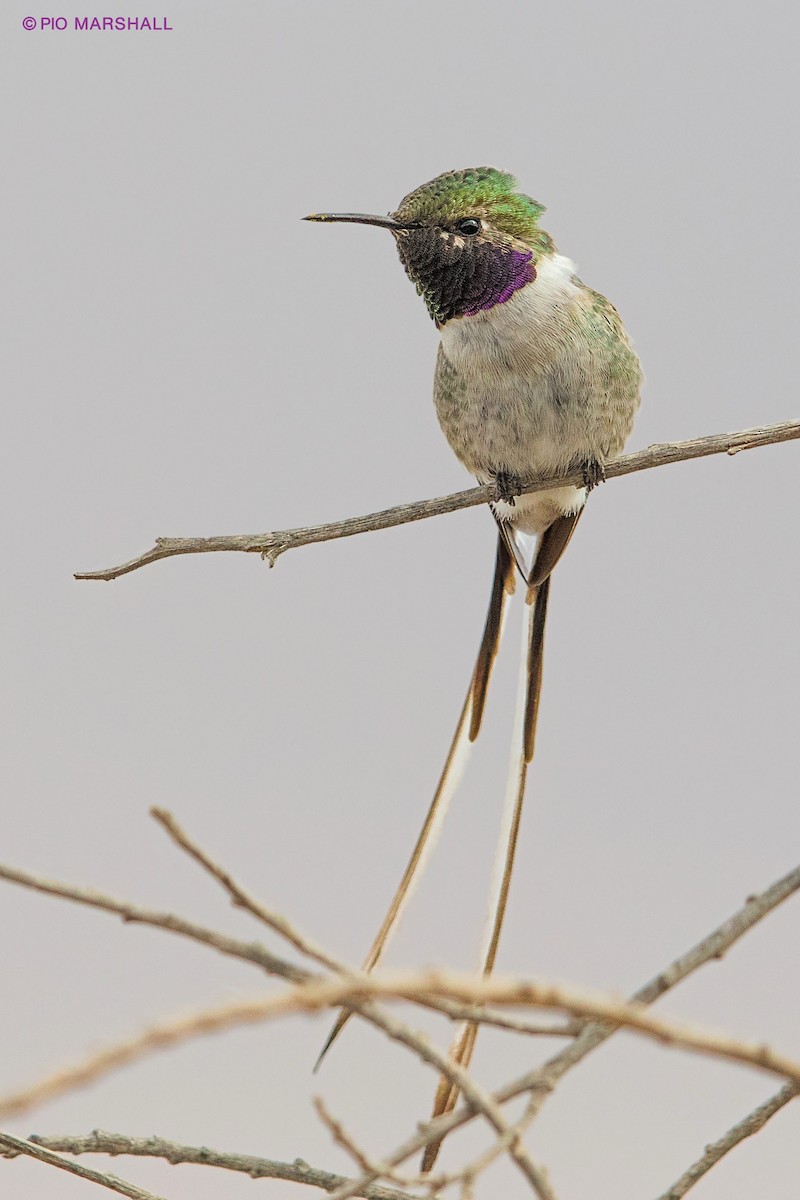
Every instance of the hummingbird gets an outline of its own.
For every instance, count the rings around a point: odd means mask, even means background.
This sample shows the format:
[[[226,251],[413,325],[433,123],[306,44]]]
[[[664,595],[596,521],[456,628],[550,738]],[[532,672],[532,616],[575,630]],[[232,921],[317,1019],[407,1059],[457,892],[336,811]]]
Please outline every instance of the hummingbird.
[[[391,232],[406,271],[440,333],[432,396],[442,431],[458,459],[479,482],[495,487],[491,508],[499,531],[488,614],[468,690],[440,780],[402,880],[363,966],[369,972],[377,966],[428,857],[481,726],[491,672],[499,648],[508,597],[514,592],[517,575],[522,576],[527,613],[515,736],[481,960],[485,975],[494,969],[513,868],[528,767],[533,758],[542,679],[544,635],[552,571],[568,545],[592,488],[604,478],[604,466],[622,452],[640,402],[642,375],[640,362],[614,305],[579,279],[574,262],[558,252],[552,238],[539,226],[545,207],[519,190],[515,176],[490,166],[448,171],[410,192],[389,216],[352,213],[314,213],[305,220],[373,225]],[[470,1065],[478,1025],[467,1021],[459,1027],[449,1053],[456,1064]],[[560,476],[580,472],[584,486],[562,486],[522,495],[523,482],[532,475]],[[443,1076],[434,1099],[433,1118],[453,1109],[459,1090]],[[317,1066],[349,1018],[343,1011],[326,1042]],[[421,1170],[430,1172],[438,1154],[439,1142],[425,1149]]]

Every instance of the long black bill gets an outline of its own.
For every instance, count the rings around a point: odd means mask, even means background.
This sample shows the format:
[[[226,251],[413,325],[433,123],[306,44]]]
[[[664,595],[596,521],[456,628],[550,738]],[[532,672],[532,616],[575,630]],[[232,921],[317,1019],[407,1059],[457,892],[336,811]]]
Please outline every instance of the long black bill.
[[[367,225],[372,225],[393,230],[400,230],[408,227],[388,216],[382,216],[353,213],[314,213],[303,218],[303,220],[318,222],[328,222],[355,223]]]

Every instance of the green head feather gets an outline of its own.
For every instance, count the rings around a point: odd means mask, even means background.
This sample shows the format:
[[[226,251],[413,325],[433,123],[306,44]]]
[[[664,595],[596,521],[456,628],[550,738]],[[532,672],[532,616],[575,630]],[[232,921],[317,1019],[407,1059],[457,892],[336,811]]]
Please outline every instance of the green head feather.
[[[553,248],[551,238],[537,226],[545,207],[532,198],[519,192],[515,177],[490,166],[447,172],[416,189],[404,198],[394,215],[398,221],[443,226],[461,218],[472,216],[484,219],[501,234],[528,244],[538,254],[551,252]]]

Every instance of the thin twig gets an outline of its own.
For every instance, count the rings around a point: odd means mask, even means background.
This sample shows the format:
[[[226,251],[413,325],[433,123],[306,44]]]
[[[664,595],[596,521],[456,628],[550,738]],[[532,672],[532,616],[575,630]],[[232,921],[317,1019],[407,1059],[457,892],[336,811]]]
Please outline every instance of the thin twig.
[[[800,1090],[795,1084],[786,1084],[783,1088],[730,1129],[723,1137],[707,1146],[704,1154],[661,1195],[657,1200],[679,1200],[714,1166],[731,1150],[744,1140],[760,1131],[771,1117],[797,1096]]]
[[[88,1135],[32,1136],[30,1144],[53,1151],[61,1151],[77,1155],[88,1154],[126,1155],[140,1157],[164,1159],[174,1165],[181,1164],[203,1165],[245,1174],[253,1178],[271,1178],[317,1187],[329,1192],[349,1181],[345,1177],[312,1167],[299,1158],[291,1163],[271,1160],[256,1156],[216,1151],[209,1148],[184,1145],[157,1137],[139,1138],[97,1130]],[[391,1188],[370,1185],[354,1194],[369,1200],[412,1200],[408,1193]],[[150,1195],[139,1193],[143,1200]]]
[[[437,1183],[437,1189],[459,1181],[463,1178],[474,1180],[481,1174],[499,1157],[506,1151],[505,1138],[498,1137],[484,1152],[470,1162],[459,1171],[443,1176]],[[510,1134],[521,1139],[534,1119],[536,1114],[529,1102],[520,1118],[510,1128]]]
[[[346,966],[329,955],[322,948],[291,925],[283,915],[268,909],[253,897],[221,866],[217,863],[186,833],[168,810],[154,806],[150,810],[151,815],[167,832],[175,844],[203,867],[228,893],[234,905],[243,909],[284,938],[299,951],[327,968],[343,973],[347,971]]]
[[[686,1025],[653,1014],[643,1003],[626,1001],[546,981],[434,971],[398,970],[344,977],[314,978],[273,996],[229,1003],[226,1007],[210,1009],[153,1028],[131,1043],[134,1058],[141,1055],[141,1045],[165,1045],[224,1028],[351,1005],[365,1012],[371,999],[399,999],[413,1002],[428,995],[441,995],[480,1005],[484,1000],[497,1004],[558,1009],[614,1027],[623,1027],[653,1040],[762,1069],[800,1085],[800,1062],[761,1043],[747,1042],[716,1030]],[[474,1104],[482,1109],[499,1134],[509,1129],[496,1102],[487,1094]],[[443,1057],[420,1036],[414,1034],[412,1048],[432,1065],[439,1066]],[[449,1070],[467,1090],[479,1091],[467,1073],[450,1061]],[[405,1031],[387,1030],[392,1037],[410,1044]],[[118,1061],[124,1052],[117,1046],[114,1051]],[[388,1015],[381,1014],[381,1028],[384,1020],[392,1024]]]
[[[479,1086],[471,1075],[451,1058],[435,1049],[428,1040],[371,1003],[359,1003],[359,997],[354,995],[352,1002],[346,1006],[380,1028],[391,1038],[403,1044],[429,1065],[437,1066],[448,1079],[464,1089],[464,1094],[494,1128],[510,1156],[541,1200],[554,1200],[554,1195],[544,1172],[533,1162],[517,1136],[510,1130],[501,1110],[488,1091]],[[336,971],[340,978],[355,981],[358,976],[293,927],[283,916],[267,909],[252,897],[183,830],[173,816],[165,810],[155,808],[150,811],[178,845],[215,878],[225,889],[234,901],[291,942],[297,949]]]
[[[734,943],[790,896],[800,889],[800,865],[788,873],[760,894],[748,897],[744,905],[730,918],[643,986],[629,998],[632,1003],[651,1005],[668,991],[706,963],[721,960]],[[503,1103],[525,1093],[530,1093],[525,1118],[533,1120],[548,1096],[562,1077],[615,1032],[616,1027],[590,1022],[573,1042],[537,1068],[511,1081],[496,1092],[496,1099]],[[457,1109],[423,1125],[384,1160],[394,1169],[433,1142],[439,1140],[473,1120],[475,1115],[469,1104],[461,1104]],[[337,1190],[331,1200],[346,1200],[374,1181],[365,1174],[358,1180]]]
[[[733,917],[637,992],[631,1000],[641,1006],[652,1003],[691,972],[713,958],[719,959],[732,944],[800,886],[800,867],[778,881],[759,896],[751,897]],[[217,935],[167,914],[154,914],[86,889],[77,889],[7,868],[0,868],[0,877],[43,891],[111,911],[130,920],[144,921],[193,937],[226,953],[262,964],[260,954],[253,954],[253,945],[227,939],[222,946],[217,945]],[[589,1023],[574,1043],[541,1067],[512,1082],[498,1092],[495,1099],[501,1103],[526,1091],[532,1092],[533,1116],[547,1093],[567,1070],[614,1032],[616,1025]],[[430,1141],[440,1137],[470,1120],[483,1107],[469,1098],[455,1113],[431,1122],[387,1160],[391,1166],[396,1166]],[[357,1194],[372,1181],[363,1180],[345,1183],[340,1190],[341,1196]],[[422,1039],[423,1058],[433,1065],[439,1065],[441,1057]],[[343,1002],[342,987],[353,987],[352,977],[341,984],[334,981],[340,992],[327,1000],[336,1007]],[[360,996],[374,986],[375,979],[357,980]],[[270,1001],[270,1015],[276,1015],[275,1002],[286,1003],[281,996]],[[292,967],[292,975],[310,980],[307,972]],[[655,1035],[673,1037],[674,1031],[661,1028]],[[761,1066],[765,1049],[755,1047],[755,1052]],[[332,986],[330,981],[311,980],[316,985]],[[482,1003],[486,998],[483,994],[477,1001],[471,992],[470,1001]],[[274,956],[268,956],[270,964],[274,963]]]
[[[163,1198],[111,1174],[103,1173],[66,1159],[37,1143],[16,1137],[0,1130],[0,1154],[3,1154],[2,1146],[14,1152],[3,1156],[10,1157],[25,1155],[99,1185],[133,1200],[163,1200]]]
[[[153,912],[89,889],[77,888],[1,865],[0,878],[34,889],[114,913],[127,921],[143,923],[187,936],[231,956],[255,963],[270,973],[304,986],[324,985],[327,981],[272,955],[258,943],[245,943],[188,922],[170,913]],[[363,977],[348,973],[346,986],[353,992],[352,998],[337,1006],[351,1008],[394,1040],[410,1049],[423,1061],[448,1078],[463,1094],[475,1111],[482,1114],[499,1135],[508,1128],[501,1109],[488,1092],[465,1070],[421,1035],[376,1006],[369,997],[355,994],[353,980]],[[159,1027],[154,1038],[152,1030],[130,1041],[111,1048],[82,1066],[69,1069],[7,1099],[11,1111],[19,1112],[45,1094],[66,1090],[66,1079],[85,1082],[96,1079],[102,1068],[130,1062],[133,1057],[154,1047],[168,1044],[170,1037],[181,1041],[192,1027],[197,1033],[228,1026],[237,1019],[228,1011],[224,1017],[215,1009]],[[540,1172],[521,1145],[514,1144],[509,1149],[510,1156],[542,1200],[550,1196],[545,1183],[540,1187]],[[246,1002],[239,1006],[242,1021],[265,1019],[271,1011],[266,1001]],[[265,1016],[253,1015],[256,1008]]]
[[[462,1092],[473,1111],[482,1115],[500,1137],[507,1134],[509,1126],[499,1105],[493,1096],[476,1081],[471,1073],[455,1062],[449,1055],[438,1050],[421,1034],[415,1033],[384,1010],[376,1007],[367,996],[361,995],[363,982],[369,988],[375,977],[363,975],[348,975],[343,982],[343,991],[349,993],[349,999],[342,1004],[336,1003],[333,1007],[347,1007],[380,1028],[392,1039],[406,1046],[424,1062],[437,1069]],[[540,1200],[556,1200],[545,1173],[532,1159],[519,1139],[509,1139],[507,1152]],[[321,980],[302,985],[307,988],[330,986],[333,980]],[[270,1016],[277,1015],[274,1004],[280,997],[270,997]]]
[[[168,810],[158,807],[152,807],[150,813],[166,831],[176,845],[202,866],[228,893],[233,903],[248,912],[311,959],[343,975],[351,973],[349,966],[331,955],[279,913],[266,907],[248,892],[187,833]],[[577,1021],[548,1022],[520,1020],[500,1011],[460,1004],[444,999],[431,999],[427,1006],[455,1021],[474,1020],[486,1025],[533,1036],[575,1037],[584,1024]]]
[[[150,1054],[173,1047],[185,1041],[263,1020],[260,997],[251,1002],[243,1001],[207,1009],[161,1021],[130,1038],[98,1051],[79,1063],[62,1069],[15,1093],[0,1096],[0,1119],[19,1116],[44,1102],[96,1082],[106,1075]]]
[[[183,555],[220,552],[258,553],[273,566],[282,553],[300,546],[328,541],[392,527],[486,503],[496,498],[494,485],[485,485],[433,499],[410,503],[338,522],[260,534],[201,537],[160,537],[150,550],[120,565],[102,570],[77,573],[75,579],[109,581],[165,558]],[[717,434],[681,442],[653,445],[639,452],[622,457],[606,465],[605,478],[610,479],[669,464],[724,453],[733,455],[745,450],[800,438],[800,421],[784,423],[725,434]],[[581,471],[577,470],[565,475],[533,478],[523,484],[522,493],[530,493],[568,484],[580,486],[584,481]]]
[[[251,962],[271,975],[298,983],[303,982],[309,978],[308,972],[273,954],[259,943],[243,941],[209,929],[167,912],[160,912],[118,899],[90,888],[84,888],[48,879],[26,871],[0,864],[0,878],[27,888],[66,899],[119,916],[124,922],[142,924],[172,932],[212,948],[225,955]]]
[[[364,1150],[356,1143],[354,1138],[348,1132],[341,1121],[330,1113],[321,1097],[317,1096],[313,1101],[314,1107],[320,1119],[330,1134],[335,1144],[344,1150],[362,1171],[374,1172],[380,1176],[389,1179],[400,1186],[411,1186],[408,1182],[400,1178],[385,1164],[372,1162]]]

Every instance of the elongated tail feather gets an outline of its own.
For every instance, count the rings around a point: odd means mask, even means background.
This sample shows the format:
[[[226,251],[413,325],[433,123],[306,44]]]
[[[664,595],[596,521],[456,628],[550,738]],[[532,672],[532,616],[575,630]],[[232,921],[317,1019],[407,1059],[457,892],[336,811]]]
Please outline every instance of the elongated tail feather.
[[[482,973],[489,974],[494,968],[506,909],[521,820],[528,767],[533,758],[543,667],[544,634],[550,586],[550,573],[565,550],[579,517],[579,513],[557,519],[542,535],[529,577],[526,601],[528,607],[510,768],[497,853],[495,875],[489,898],[487,932],[482,953]],[[466,1022],[459,1029],[449,1050],[449,1057],[460,1066],[468,1068],[473,1052],[479,1026],[475,1022]],[[443,1076],[439,1081],[432,1113],[433,1118],[452,1111],[458,1098],[458,1088]],[[429,1143],[424,1152],[421,1167],[423,1173],[429,1172],[436,1162],[441,1141]]]
[[[532,639],[537,625],[534,615],[535,605],[526,610],[525,639],[521,661],[520,682],[512,744],[512,756],[496,857],[494,875],[489,897],[486,930],[481,956],[482,974],[490,974],[495,963],[507,901],[521,818],[528,764],[526,752],[527,716],[529,697],[529,665],[533,651]],[[464,1069],[469,1066],[478,1032],[478,1024],[466,1021],[459,1028],[447,1055]],[[454,1109],[459,1093],[458,1088],[445,1076],[441,1076],[431,1112],[433,1119]],[[424,1152],[421,1167],[423,1174],[432,1170],[437,1158],[441,1141],[429,1143]]]
[[[503,537],[498,535],[495,569],[489,606],[480,647],[465,704],[470,707],[470,719],[469,740],[474,743],[480,730],[491,673],[499,649],[506,598],[515,591],[514,560]]]
[[[480,647],[467,694],[437,788],[403,876],[382,924],[365,960],[363,970],[370,971],[378,964],[402,916],[415,884],[419,880],[436,841],[450,803],[462,776],[471,747],[479,733],[492,669],[500,643],[506,599],[514,590],[514,562],[504,539],[498,536],[496,561],[490,601]],[[314,1066],[315,1072],[351,1015],[342,1010]]]

